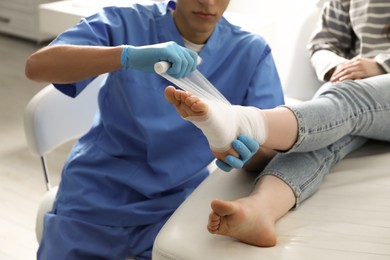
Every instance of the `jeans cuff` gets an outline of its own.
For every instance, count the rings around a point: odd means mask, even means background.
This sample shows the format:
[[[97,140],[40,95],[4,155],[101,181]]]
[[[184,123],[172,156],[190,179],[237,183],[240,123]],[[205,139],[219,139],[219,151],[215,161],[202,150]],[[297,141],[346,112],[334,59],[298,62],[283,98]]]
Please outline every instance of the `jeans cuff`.
[[[298,128],[298,134],[297,139],[294,144],[289,150],[283,151],[278,151],[281,153],[288,153],[297,151],[301,145],[305,138],[306,134],[306,129],[303,117],[299,110],[298,110],[293,106],[295,105],[283,105],[280,107],[284,107],[290,110],[295,116],[297,120]]]

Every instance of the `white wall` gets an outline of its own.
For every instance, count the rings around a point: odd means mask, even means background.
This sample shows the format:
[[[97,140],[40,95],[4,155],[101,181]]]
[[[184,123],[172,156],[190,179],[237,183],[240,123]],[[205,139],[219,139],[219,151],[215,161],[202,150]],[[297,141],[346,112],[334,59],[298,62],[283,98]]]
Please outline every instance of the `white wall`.
[[[239,23],[244,28],[255,32],[267,38],[272,42],[274,41],[275,33],[279,31],[275,30],[277,26],[284,31],[300,18],[300,14],[317,3],[322,0],[231,0],[227,12],[227,17],[230,18],[233,23]],[[236,13],[240,14],[239,20],[236,19]],[[233,17],[230,13],[234,13]]]
[[[292,60],[294,55],[295,41],[299,32],[300,27],[302,20],[308,12],[308,10],[314,8],[314,6],[326,0],[239,0],[231,0],[226,14],[226,18],[233,23],[239,25],[245,29],[258,34],[264,37],[271,47],[276,64],[280,75],[283,81],[291,71]]]

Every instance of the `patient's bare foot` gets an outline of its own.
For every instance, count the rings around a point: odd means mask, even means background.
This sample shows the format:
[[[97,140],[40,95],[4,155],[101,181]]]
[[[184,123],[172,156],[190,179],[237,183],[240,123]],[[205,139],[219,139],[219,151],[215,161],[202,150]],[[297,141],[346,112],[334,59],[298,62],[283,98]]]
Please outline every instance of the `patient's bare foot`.
[[[202,117],[206,118],[208,110],[208,105],[204,102],[198,97],[191,94],[191,93],[176,89],[172,86],[168,86],[165,90],[164,94],[167,101],[174,105],[178,113],[184,118],[196,116],[200,118],[197,120],[202,120]],[[225,161],[226,156],[230,154],[239,158],[239,154],[233,149],[231,148],[225,151],[216,151],[212,150],[213,155],[217,158],[221,160]]]
[[[274,246],[276,244],[275,223],[291,209],[295,205],[296,199],[293,191],[287,183],[275,176],[269,175],[265,175],[258,180],[253,191],[249,196],[233,201],[213,200],[211,204],[212,211],[209,216],[208,229],[210,233],[223,235],[231,237],[252,245],[264,247]]]
[[[276,237],[274,227],[275,223],[263,208],[260,207],[253,196],[251,196],[233,201],[213,200],[211,206],[213,211],[210,214],[207,228],[210,233],[228,236],[248,244],[261,247],[270,247],[276,245]]]

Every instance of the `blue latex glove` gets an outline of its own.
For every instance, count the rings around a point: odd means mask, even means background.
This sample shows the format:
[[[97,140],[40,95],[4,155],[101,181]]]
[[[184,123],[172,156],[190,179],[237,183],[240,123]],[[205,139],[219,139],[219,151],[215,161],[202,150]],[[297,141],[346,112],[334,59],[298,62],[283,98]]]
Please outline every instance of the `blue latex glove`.
[[[243,167],[253,156],[259,149],[260,147],[256,140],[248,136],[244,135],[239,135],[237,139],[233,141],[232,146],[235,151],[239,154],[239,158],[229,155],[225,159],[226,163],[220,160],[216,160],[216,165],[222,170],[228,172],[234,168],[239,169]]]
[[[168,42],[138,47],[129,45],[124,47],[121,54],[121,64],[124,69],[137,69],[150,72],[154,72],[154,64],[160,61],[166,61],[172,64],[171,65],[167,72],[171,77],[180,78],[184,77],[196,69],[198,56],[196,52],[183,47],[172,41]]]

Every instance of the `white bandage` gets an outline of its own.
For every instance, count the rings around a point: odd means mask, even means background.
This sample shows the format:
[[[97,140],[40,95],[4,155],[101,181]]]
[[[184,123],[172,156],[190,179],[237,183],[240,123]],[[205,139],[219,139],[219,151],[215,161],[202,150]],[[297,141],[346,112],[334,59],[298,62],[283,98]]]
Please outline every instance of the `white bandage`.
[[[203,76],[197,69],[183,78],[175,78],[169,75],[167,71],[171,65],[167,62],[162,61],[155,63],[154,68],[155,72],[180,88],[195,95],[199,97],[214,100],[218,100],[230,104],[230,102]],[[201,58],[198,56],[198,65],[201,61]]]
[[[260,109],[254,107],[236,106],[213,100],[207,100],[203,99],[202,101],[208,104],[208,112],[206,116],[191,116],[184,119],[190,121],[199,128],[200,128],[205,135],[209,143],[212,150],[222,152],[228,150],[231,146],[232,142],[237,138],[239,134],[245,134],[255,139],[260,144],[264,143],[265,139],[267,136],[267,128],[265,119],[263,113]]]

